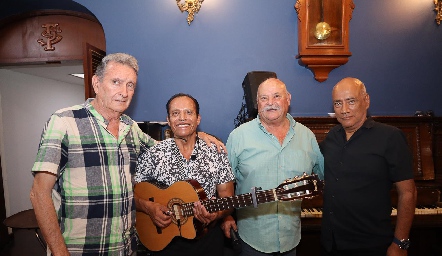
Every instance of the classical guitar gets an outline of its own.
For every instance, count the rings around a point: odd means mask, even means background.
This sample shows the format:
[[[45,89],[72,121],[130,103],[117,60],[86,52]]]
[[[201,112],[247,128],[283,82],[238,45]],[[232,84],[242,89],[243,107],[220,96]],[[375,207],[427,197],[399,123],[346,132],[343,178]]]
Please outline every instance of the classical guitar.
[[[250,193],[228,197],[212,199],[207,199],[204,191],[196,180],[191,180],[179,181],[166,188],[150,182],[141,182],[135,185],[134,191],[140,198],[162,204],[168,207],[172,217],[172,223],[167,227],[162,229],[156,226],[152,221],[149,215],[139,211],[136,212],[136,228],[141,242],[151,251],[158,251],[164,249],[176,235],[184,238],[191,239],[197,238],[202,231],[202,225],[193,215],[193,203],[200,200],[208,212],[212,212],[234,208],[240,208],[250,206],[257,207],[259,204],[276,201],[285,201],[298,200],[304,198],[310,198],[318,195],[322,192],[323,182],[318,179],[317,175],[304,175],[286,180],[276,188],[262,191],[261,188],[252,188]]]

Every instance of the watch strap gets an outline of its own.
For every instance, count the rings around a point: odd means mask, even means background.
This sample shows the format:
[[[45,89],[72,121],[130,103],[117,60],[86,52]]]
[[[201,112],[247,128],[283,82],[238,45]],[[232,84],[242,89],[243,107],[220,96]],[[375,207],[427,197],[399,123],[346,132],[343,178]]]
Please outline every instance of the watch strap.
[[[400,249],[406,250],[408,249],[410,244],[410,240],[409,239],[405,239],[399,240],[398,238],[394,237],[393,238],[393,242],[398,245]]]

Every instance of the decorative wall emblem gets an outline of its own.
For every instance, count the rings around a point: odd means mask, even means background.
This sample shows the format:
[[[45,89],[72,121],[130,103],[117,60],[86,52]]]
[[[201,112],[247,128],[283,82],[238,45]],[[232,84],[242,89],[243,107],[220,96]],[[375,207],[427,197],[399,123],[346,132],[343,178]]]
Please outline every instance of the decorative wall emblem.
[[[41,39],[37,40],[38,43],[42,46],[43,46],[45,51],[54,51],[55,47],[52,45],[56,44],[61,41],[63,37],[58,34],[62,32],[62,31],[58,23],[54,23],[50,24],[43,24],[42,26],[44,29],[41,35],[46,38],[46,42],[45,39]]]
[[[178,8],[179,8],[181,12],[187,11],[188,13],[187,22],[189,26],[194,19],[194,15],[200,11],[201,5],[204,0],[176,0]],[[183,4],[182,1],[185,1]]]

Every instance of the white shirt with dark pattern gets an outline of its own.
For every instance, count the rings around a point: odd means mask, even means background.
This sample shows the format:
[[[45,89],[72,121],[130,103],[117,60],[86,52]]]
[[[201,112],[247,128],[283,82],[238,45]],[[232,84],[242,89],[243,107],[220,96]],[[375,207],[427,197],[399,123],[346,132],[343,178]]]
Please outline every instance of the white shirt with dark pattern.
[[[191,159],[187,160],[180,152],[173,138],[171,138],[160,142],[146,151],[139,155],[136,169],[135,182],[150,181],[154,181],[164,185],[169,186],[178,181],[189,179],[193,179],[198,181],[206,193],[207,199],[216,196],[216,186],[220,184],[226,183],[234,180],[234,176],[231,169],[228,159],[227,154],[218,152],[214,144],[210,148],[205,142],[198,138],[193,151]]]

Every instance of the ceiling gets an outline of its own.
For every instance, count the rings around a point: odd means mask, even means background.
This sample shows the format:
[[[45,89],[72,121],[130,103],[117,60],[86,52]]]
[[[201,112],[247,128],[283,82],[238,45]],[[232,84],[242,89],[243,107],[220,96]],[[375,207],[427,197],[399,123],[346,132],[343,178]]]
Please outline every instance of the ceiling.
[[[30,65],[10,66],[2,67],[3,69],[7,69],[16,72],[45,78],[63,82],[73,84],[84,86],[84,82],[83,79],[69,75],[72,74],[79,73],[83,73],[83,68],[81,60],[77,62],[73,61],[73,62],[58,64],[46,64]]]

